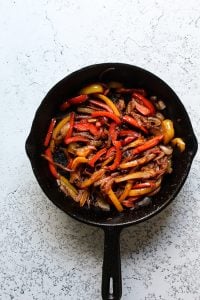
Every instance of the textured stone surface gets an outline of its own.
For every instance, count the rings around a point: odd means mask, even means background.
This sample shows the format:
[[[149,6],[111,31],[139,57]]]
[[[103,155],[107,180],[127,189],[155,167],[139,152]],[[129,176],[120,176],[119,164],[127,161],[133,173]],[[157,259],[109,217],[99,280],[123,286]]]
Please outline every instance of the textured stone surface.
[[[29,131],[35,110],[49,89],[64,76],[83,66],[99,62],[125,62],[138,65],[155,73],[168,83],[181,98],[191,117],[196,134],[200,136],[200,107],[199,103],[200,87],[200,61],[199,57],[200,45],[200,8],[198,0],[183,1],[161,0],[115,1],[117,0],[81,1],[58,0],[36,1],[9,0],[0,2],[0,126],[1,130],[0,167],[1,172],[0,185],[0,299],[5,300],[13,299],[28,300],[100,299],[101,271],[103,244],[103,234],[100,230],[75,222],[58,209],[45,197],[33,176],[30,165],[24,151],[24,142]],[[124,230],[121,239],[123,283],[123,300],[199,300],[200,298],[199,278],[200,274],[200,184],[199,178],[200,158],[198,153],[186,183],[176,200],[162,213],[146,223]]]

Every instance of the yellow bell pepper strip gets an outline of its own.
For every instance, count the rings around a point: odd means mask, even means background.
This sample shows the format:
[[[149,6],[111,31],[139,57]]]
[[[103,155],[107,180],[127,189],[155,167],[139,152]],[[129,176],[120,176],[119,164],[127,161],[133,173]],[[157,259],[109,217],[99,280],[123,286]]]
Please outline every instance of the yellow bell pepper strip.
[[[173,122],[169,119],[164,119],[166,120],[162,121],[162,126],[163,136],[164,134],[163,140],[164,144],[167,144],[173,139],[174,135],[174,131]]]
[[[74,201],[79,202],[78,197],[77,198],[78,194],[77,190],[74,187],[65,177],[61,176],[60,177],[60,188],[62,187],[64,188],[64,192],[65,190],[69,196],[71,196]]]
[[[123,163],[122,162],[119,166],[119,168],[124,169],[135,167],[146,163],[150,161],[156,157],[156,154],[152,154],[154,153],[147,155],[146,155],[138,159],[135,159],[135,160]]]
[[[79,191],[79,195],[81,193],[80,199],[79,203],[80,201],[80,207],[83,207],[86,201],[88,200],[89,196],[89,192],[86,190],[81,190],[83,191]]]
[[[139,124],[137,120],[132,117],[128,116],[130,115],[124,115],[126,116],[122,116],[124,117],[122,118],[124,122],[129,124],[139,129],[145,133],[147,134],[148,132],[148,130],[143,126]]]
[[[72,135],[74,124],[75,117],[75,113],[73,112],[70,113],[69,128],[66,135],[65,139],[70,138]]]
[[[139,137],[138,139],[134,141],[123,147],[123,151],[127,150],[128,149],[136,147],[144,144],[144,140],[145,141],[143,137]]]
[[[177,146],[181,153],[182,152],[185,150],[185,145],[186,147],[184,140],[183,142],[182,138],[173,138],[171,142],[173,146]]]
[[[153,191],[155,188],[149,187],[145,187],[147,188],[143,188],[130,190],[129,195],[129,196],[133,197],[140,196],[147,194]]]
[[[71,169],[74,170],[78,167],[78,165],[82,164],[83,163],[88,163],[88,159],[87,159],[84,157],[76,157],[73,161],[71,165]]]
[[[60,177],[60,176],[55,167],[53,163],[50,162],[51,161],[53,162],[53,159],[52,154],[50,148],[47,148],[45,151],[45,155],[50,159],[48,166],[49,164],[49,169],[52,175],[57,179],[61,178]]]
[[[128,174],[128,175],[119,176],[115,178],[115,182],[117,183],[133,179],[146,179],[155,177],[157,175],[157,171],[153,170],[148,170],[150,171],[140,171]]]
[[[86,188],[94,183],[94,182],[99,180],[104,175],[105,171],[104,169],[101,169],[93,173],[91,177],[88,179],[87,179],[80,184],[80,188],[84,189],[85,188]]]
[[[104,92],[104,90],[103,86],[97,83],[93,83],[93,84],[88,85],[81,89],[80,94],[85,95],[91,94],[102,93]]]
[[[62,182],[63,183],[67,186],[73,191],[75,195],[78,195],[78,192],[74,186],[70,183],[68,179],[63,176],[60,176],[60,179]]]
[[[69,122],[70,118],[70,116],[68,115],[60,121],[57,125],[53,131],[52,135],[52,139],[55,140],[56,140],[56,139],[58,136],[60,132],[60,131],[64,125],[68,122]]]
[[[117,123],[117,124],[121,124],[121,120],[113,113],[111,113],[107,111],[95,111],[90,115],[93,117],[106,117],[111,119]]]
[[[138,154],[152,148],[153,147],[160,143],[163,138],[163,135],[158,135],[160,136],[156,136],[147,141],[143,144],[139,146],[138,147],[133,149],[132,152],[133,155]]]
[[[97,94],[96,97],[97,97],[105,102],[112,110],[114,114],[118,117],[120,117],[120,113],[118,109],[111,99],[110,99],[106,96],[101,94]]]
[[[110,157],[105,160],[102,164],[102,167],[104,167],[110,163],[114,158],[114,155],[111,155]]]
[[[70,99],[69,99],[60,106],[60,110],[63,111],[70,107],[71,105],[75,105],[80,104],[84,102],[88,99],[88,96],[86,95],[80,95],[75,97],[74,97]]]
[[[136,189],[131,189],[129,193],[129,196],[134,197],[140,196],[151,193],[152,192],[159,187],[161,183],[161,179],[159,179],[158,181],[157,179],[157,183],[156,181],[153,186],[149,187],[140,188]]]
[[[108,192],[108,196],[112,202],[114,206],[115,206],[118,211],[118,212],[122,212],[123,210],[123,208],[121,204],[118,199],[114,193],[112,189],[111,188]]]
[[[108,149],[104,148],[100,150],[89,160],[89,165],[92,167],[94,167],[94,163],[95,164],[97,160],[99,160],[100,157],[104,155],[107,151],[107,150]]]
[[[96,150],[97,149],[93,146],[83,146],[85,147],[77,148],[75,152],[76,154],[76,156],[80,156],[85,157],[89,155],[92,151],[92,150]]]
[[[54,118],[52,118],[52,119],[49,126],[44,142],[44,146],[47,147],[48,147],[52,134],[54,128],[56,123],[56,119]]]
[[[124,201],[129,194],[130,191],[132,187],[132,182],[130,181],[128,181],[125,186],[124,190],[120,196],[119,200],[120,202]]]

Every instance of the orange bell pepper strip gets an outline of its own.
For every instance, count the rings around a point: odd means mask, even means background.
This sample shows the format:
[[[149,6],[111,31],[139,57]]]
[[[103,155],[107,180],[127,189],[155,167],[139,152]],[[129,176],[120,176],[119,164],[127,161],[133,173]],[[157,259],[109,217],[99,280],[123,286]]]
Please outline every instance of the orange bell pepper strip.
[[[133,155],[138,154],[155,146],[160,143],[160,142],[163,138],[163,135],[158,135],[160,136],[156,136],[151,139],[147,141],[143,144],[133,149],[132,152]]]
[[[123,210],[123,208],[121,204],[115,194],[111,188],[108,192],[108,196],[112,202],[113,204],[119,212],[122,212]]]
[[[126,115],[122,117],[123,121],[139,129],[145,133],[147,134],[148,132],[148,130],[143,126],[139,124],[137,120],[132,117],[131,117],[127,115]]]
[[[124,190],[120,196],[119,200],[120,202],[124,201],[129,194],[130,191],[132,187],[132,182],[130,181],[128,181],[125,186]]]
[[[91,177],[88,179],[87,179],[80,184],[80,188],[84,189],[85,188],[86,188],[91,185],[95,182],[97,181],[104,175],[105,171],[104,169],[101,169],[93,173]]]
[[[104,148],[100,150],[90,159],[89,164],[91,167],[94,167],[94,163],[95,164],[97,160],[99,160],[100,157],[104,155],[107,151],[107,150],[108,149]]]
[[[71,165],[71,169],[74,170],[77,168],[79,164],[84,163],[88,163],[88,159],[84,157],[76,157],[73,161]]]
[[[121,124],[121,121],[119,117],[112,113],[107,111],[96,111],[91,114],[92,117],[106,117],[111,119],[118,124]]]
[[[52,118],[52,119],[49,126],[44,142],[44,146],[47,147],[49,144],[53,131],[54,128],[56,123],[56,119],[54,118]]]
[[[156,111],[154,105],[149,100],[139,93],[134,92],[132,95],[132,97],[140,101],[145,107],[149,109],[149,115],[151,115],[155,114]]]
[[[63,111],[70,107],[71,105],[75,105],[83,103],[88,99],[88,96],[86,95],[80,95],[69,99],[63,103],[60,107],[60,110]]]

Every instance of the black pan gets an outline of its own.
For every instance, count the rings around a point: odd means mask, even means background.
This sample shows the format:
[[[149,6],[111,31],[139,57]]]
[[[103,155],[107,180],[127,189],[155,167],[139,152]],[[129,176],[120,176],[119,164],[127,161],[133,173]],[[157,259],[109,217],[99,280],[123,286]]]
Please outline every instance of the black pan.
[[[75,72],[66,77],[53,87],[46,96],[39,107],[34,118],[31,130],[26,142],[26,151],[31,162],[32,168],[38,182],[46,195],[53,203],[64,211],[70,216],[81,222],[91,225],[97,226],[103,229],[105,234],[104,256],[102,280],[102,295],[103,299],[120,299],[122,294],[121,273],[120,248],[119,242],[121,230],[126,226],[133,225],[146,220],[158,213],[168,205],[176,196],[185,182],[191,166],[194,157],[197,151],[197,141],[193,131],[189,117],[183,105],[177,96],[169,86],[156,76],[149,72],[138,67],[126,64],[116,63],[105,63],[90,66]],[[114,212],[101,212],[84,208],[80,208],[78,204],[65,196],[59,189],[55,181],[50,174],[46,161],[40,156],[43,151],[43,141],[49,125],[50,120],[55,114],[60,104],[67,98],[75,95],[82,86],[90,82],[113,80],[123,82],[126,86],[144,88],[152,95],[156,95],[163,99],[167,106],[164,112],[165,116],[173,120],[176,133],[176,136],[182,137],[186,143],[186,150],[183,152],[174,151],[173,162],[173,173],[165,177],[160,192],[153,197],[151,205],[133,211],[126,210],[122,213]]]

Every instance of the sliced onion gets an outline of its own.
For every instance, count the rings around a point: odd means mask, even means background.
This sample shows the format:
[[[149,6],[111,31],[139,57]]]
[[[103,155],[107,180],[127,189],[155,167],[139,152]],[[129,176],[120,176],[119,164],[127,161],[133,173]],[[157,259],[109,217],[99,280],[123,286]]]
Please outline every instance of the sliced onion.
[[[161,125],[161,120],[159,118],[153,117],[148,117],[148,121],[151,125],[152,126],[156,126],[157,127]]]
[[[164,115],[162,113],[158,112],[156,113],[156,117],[162,121],[165,119]]]
[[[152,201],[151,202],[151,198],[147,197],[144,197],[143,199],[138,202],[137,201],[137,206],[141,206],[140,207],[142,206],[146,206],[150,205]]]
[[[166,107],[165,103],[161,100],[160,100],[155,104],[157,109],[160,110],[164,110]]]
[[[161,145],[160,144],[160,149],[167,155],[171,155],[173,151],[173,148],[169,146]]]

